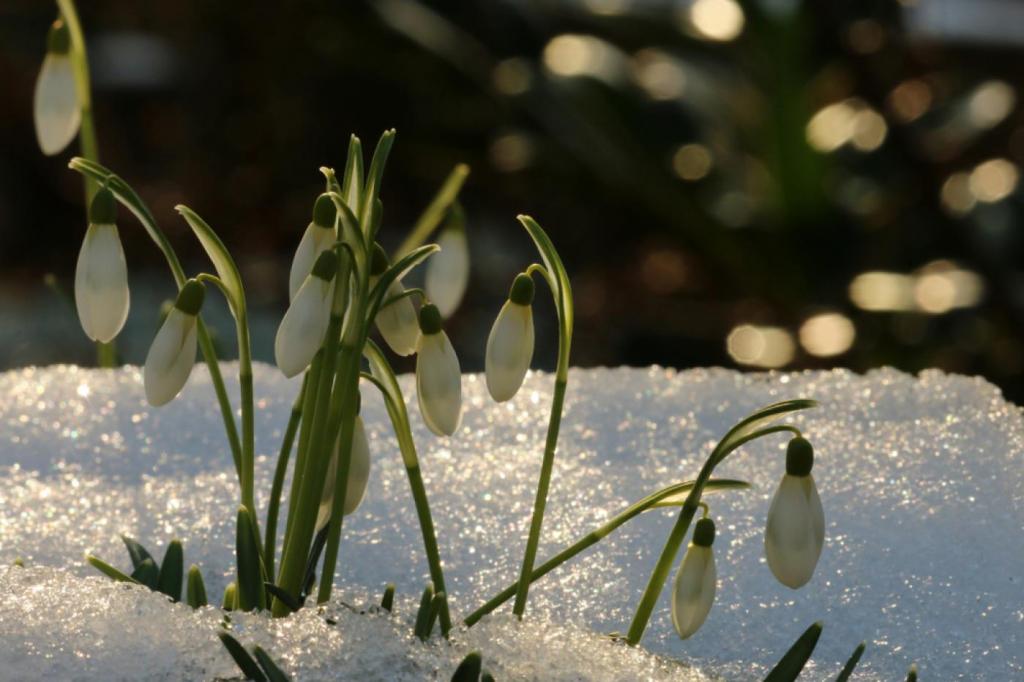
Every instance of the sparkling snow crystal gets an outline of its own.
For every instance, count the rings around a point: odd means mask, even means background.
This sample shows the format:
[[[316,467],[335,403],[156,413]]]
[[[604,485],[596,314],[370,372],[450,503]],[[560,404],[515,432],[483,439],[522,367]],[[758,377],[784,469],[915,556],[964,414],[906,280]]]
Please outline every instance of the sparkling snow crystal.
[[[232,614],[234,632],[247,647],[258,643],[299,679],[447,679],[465,652],[478,648],[497,679],[596,680],[760,678],[810,622],[826,623],[806,679],[832,679],[858,642],[868,642],[857,679],[897,680],[917,660],[923,679],[1009,679],[1024,676],[1024,430],[1020,412],[983,380],[928,372],[917,378],[886,369],[859,376],[843,370],[789,374],[744,374],[716,369],[679,372],[654,368],[573,370],[538,563],[646,493],[694,475],[717,438],[740,417],[763,404],[794,397],[816,397],[822,406],[792,418],[817,447],[815,474],[825,508],[828,537],[812,583],[797,592],[775,583],[763,559],[763,526],[769,500],[784,469],[784,435],[746,445],[715,473],[752,481],[755,489],[707,497],[717,522],[718,597],[705,626],[686,643],[672,631],[666,589],[640,649],[631,649],[602,636],[625,629],[676,514],[671,510],[651,511],[533,585],[526,621],[518,625],[507,607],[451,640],[422,644],[410,633],[416,602],[428,574],[404,469],[379,397],[364,386],[364,414],[374,457],[367,501],[345,525],[330,626],[313,608],[277,622],[259,614]],[[206,370],[198,366],[182,397],[158,411],[146,406],[138,368],[104,371],[56,367],[0,373],[0,668],[5,679],[210,679],[237,673],[215,636],[222,616],[215,608],[192,610],[139,587],[114,584],[83,563],[86,550],[126,569],[120,532],[139,539],[159,558],[171,537],[183,539],[186,562],[201,566],[213,602],[233,573],[236,480]],[[532,372],[518,398],[498,406],[488,400],[482,375],[464,376],[465,418],[455,438],[439,439],[430,434],[416,414],[412,380],[403,378],[456,616],[466,614],[516,577],[529,521],[550,402],[550,376]],[[287,381],[272,367],[256,366],[257,491],[265,494],[298,381]],[[389,580],[399,586],[394,617],[367,611]],[[20,555],[28,568],[8,566]]]

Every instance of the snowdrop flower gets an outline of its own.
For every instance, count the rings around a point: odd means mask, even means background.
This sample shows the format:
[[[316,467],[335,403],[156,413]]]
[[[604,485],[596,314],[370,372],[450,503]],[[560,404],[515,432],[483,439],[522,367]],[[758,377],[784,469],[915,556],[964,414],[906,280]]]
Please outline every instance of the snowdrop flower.
[[[811,579],[822,549],[824,537],[824,517],[821,501],[811,471],[813,464],[813,448],[807,440],[798,437],[791,440],[787,449],[786,472],[772,500],[768,514],[765,535],[765,548],[768,565],[776,578],[783,584],[794,589],[801,587]]]
[[[416,375],[418,400],[421,413],[428,428],[437,435],[452,435],[458,428],[461,417],[461,371],[458,359],[452,346],[442,327],[442,320],[439,310],[432,304],[426,304],[421,309],[419,319],[421,335],[417,345],[417,355]]]
[[[467,287],[469,275],[470,262],[465,230],[462,224],[462,208],[457,205],[452,207],[451,226],[446,227],[439,236],[437,243],[441,250],[428,261],[425,276],[425,291],[428,297],[438,308],[444,318],[450,317],[459,306]]]
[[[61,153],[77,135],[81,120],[81,113],[70,55],[70,33],[63,20],[58,19],[49,30],[47,53],[36,82],[34,96],[34,120],[38,143],[44,154],[51,156]]]
[[[106,343],[115,338],[124,325],[129,309],[129,294],[126,261],[115,222],[116,214],[116,201],[112,193],[105,187],[99,189],[93,199],[89,211],[89,225],[78,257],[75,279],[75,303],[81,324],[87,336],[95,341]]]
[[[144,387],[148,402],[154,406],[161,406],[171,401],[184,387],[195,361],[197,348],[197,316],[204,302],[205,288],[201,282],[193,279],[187,281],[180,291],[176,301],[157,333],[149,349],[144,366]]]
[[[329,324],[333,290],[332,281],[337,270],[338,260],[332,249],[321,253],[293,299],[278,328],[275,340],[275,361],[286,377],[293,377],[306,369],[321,346]]]
[[[356,415],[352,440],[352,448],[349,472],[343,509],[343,516],[348,516],[358,508],[365,496],[371,468],[370,452],[362,416]],[[316,522],[317,533],[328,524],[331,515],[336,482],[340,446],[340,442],[336,442],[329,466]]]
[[[504,402],[515,396],[521,386],[532,359],[534,347],[534,329],[531,304],[534,296],[534,283],[526,273],[520,273],[514,281],[508,299],[501,309],[488,337],[485,359],[485,367],[487,386],[491,396],[496,402]]]
[[[383,307],[376,314],[375,321],[378,329],[389,347],[398,355],[407,356],[416,353],[420,332],[416,311],[410,298],[406,296]],[[379,244],[374,244],[371,267],[372,284],[376,282],[376,278],[385,272],[389,265],[388,258]],[[389,287],[384,297],[385,300],[402,294],[405,290],[400,281],[396,280]]]
[[[702,518],[696,523],[692,539],[674,581],[671,604],[672,621],[679,636],[683,639],[689,638],[702,626],[712,606],[716,592],[717,574],[713,552],[711,548],[715,535],[715,526],[711,518]]]
[[[312,221],[308,225],[298,246],[291,265],[289,280],[289,301],[293,300],[321,254],[332,247],[336,239],[335,221],[336,217],[336,207],[332,199],[326,194],[321,194],[315,202]]]

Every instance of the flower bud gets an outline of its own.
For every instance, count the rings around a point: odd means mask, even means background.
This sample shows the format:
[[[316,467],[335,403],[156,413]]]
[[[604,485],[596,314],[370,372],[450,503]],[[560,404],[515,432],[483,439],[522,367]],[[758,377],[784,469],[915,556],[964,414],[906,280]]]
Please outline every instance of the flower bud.
[[[204,300],[205,288],[201,282],[193,279],[187,281],[180,291],[174,306],[168,314],[153,341],[147,354],[143,374],[145,391],[148,402],[154,406],[160,406],[169,402],[181,391],[188,379],[196,358],[197,346],[197,316]]]
[[[415,353],[420,334],[416,310],[410,298],[406,296],[389,304],[382,306],[374,318],[378,329],[388,346],[398,355],[407,356]],[[375,283],[378,277],[386,271],[389,265],[388,258],[379,244],[375,243],[371,258],[371,283]],[[389,287],[384,296],[385,300],[401,295],[405,290],[400,281],[396,280]]]
[[[111,192],[105,188],[100,188],[93,199],[89,211],[90,221],[77,261],[75,280],[75,302],[80,321],[87,336],[95,341],[106,343],[112,340],[122,329],[127,317],[129,308],[129,295],[126,260],[114,220],[116,216],[116,202]]]
[[[342,516],[348,516],[358,508],[365,496],[371,468],[370,450],[363,420],[360,415],[356,415],[352,439],[352,450]],[[340,448],[340,442],[336,442],[325,481],[316,523],[316,531],[319,532],[330,520],[335,489]]]
[[[435,305],[427,304],[420,310],[420,325],[421,335],[417,344],[417,356],[416,375],[418,400],[421,413],[428,428],[437,435],[452,435],[458,428],[461,418],[461,371],[458,359],[448,338],[441,326],[441,315]]]
[[[440,251],[430,258],[427,263],[425,278],[425,291],[428,298],[437,306],[443,317],[450,317],[458,307],[464,295],[468,283],[470,262],[465,230],[462,224],[462,208],[455,204],[452,209],[449,225],[442,230],[437,241]]]
[[[293,299],[280,324],[275,339],[275,355],[276,363],[286,377],[293,377],[306,369],[321,346],[329,324],[333,290],[332,281],[337,271],[337,258],[333,251],[328,250],[321,253]]]
[[[798,437],[791,440],[787,449],[787,472],[783,477],[770,505],[765,532],[765,547],[767,562],[774,576],[783,584],[793,589],[797,589],[807,583],[812,577],[823,546],[824,536],[824,520],[823,509],[811,470],[813,463],[813,448],[807,440]]]
[[[313,219],[307,227],[299,244],[293,259],[289,276],[289,296],[292,301],[322,252],[330,250],[336,240],[335,220],[336,214],[336,208],[331,198],[326,194],[321,194],[316,200],[313,211]]]
[[[696,523],[692,541],[688,548],[674,581],[671,603],[672,621],[679,636],[683,639],[689,638],[702,626],[712,606],[716,592],[717,574],[713,552],[711,548],[715,533],[713,520],[704,517]]]
[[[48,37],[48,49],[35,85],[34,100],[34,120],[38,143],[44,154],[51,156],[61,153],[77,135],[81,120],[81,113],[70,55],[70,33],[64,22],[58,19],[51,27]]]
[[[515,280],[508,299],[501,309],[488,337],[485,358],[485,372],[488,389],[494,401],[501,402],[511,399],[519,391],[531,361],[534,349],[534,330],[531,305],[535,289],[532,280],[527,274],[519,274]]]

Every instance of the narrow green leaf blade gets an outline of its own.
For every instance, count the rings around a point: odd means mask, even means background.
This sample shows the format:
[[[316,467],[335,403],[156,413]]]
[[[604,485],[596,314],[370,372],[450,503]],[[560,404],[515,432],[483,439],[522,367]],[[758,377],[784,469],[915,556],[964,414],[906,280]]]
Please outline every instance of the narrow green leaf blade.
[[[245,298],[243,285],[238,269],[224,244],[209,225],[197,214],[185,205],[178,205],[174,208],[181,214],[191,228],[213,264],[218,276],[223,282],[229,293],[229,304],[235,317],[240,320],[245,318]]]
[[[102,573],[114,580],[120,582],[138,582],[133,578],[93,555],[90,554],[85,557],[87,562]]]
[[[765,678],[765,682],[791,682],[797,678],[813,652],[822,631],[822,625],[820,621],[811,625],[796,641]]]
[[[732,479],[711,479],[704,485],[703,495],[729,490],[746,490],[752,488],[751,484],[745,481]],[[662,497],[652,504],[650,508],[660,508],[674,506],[682,506],[693,487],[693,481],[689,481],[679,486],[679,490]]]
[[[414,627],[414,633],[420,640],[427,640],[427,628],[429,624],[434,593],[433,583],[428,581],[424,589],[418,611]]]
[[[836,682],[847,682],[853,671],[856,667],[861,657],[865,650],[866,646],[865,642],[861,642],[855,649],[836,679]]]
[[[263,670],[266,674],[270,682],[290,682],[290,679],[261,647],[257,645],[252,649],[256,659]]]
[[[253,658],[233,636],[225,632],[218,632],[218,636],[226,649],[247,679],[255,680],[257,682],[267,682],[267,678],[261,669]]]
[[[814,400],[806,399],[795,399],[772,404],[753,412],[730,429],[715,448],[717,452],[725,453],[733,449],[736,443],[740,441],[750,434],[792,412],[816,407],[818,403]]]
[[[158,590],[168,596],[175,602],[180,601],[183,575],[183,550],[181,542],[174,538],[168,545],[160,567]]]
[[[918,676],[918,672],[917,667],[915,662],[910,668],[907,675],[906,682],[917,682]]]
[[[222,599],[222,604],[221,608],[226,611],[236,610],[238,607],[238,595],[237,584],[234,582],[230,582],[225,587]]]
[[[353,212],[358,211],[361,204],[361,195],[364,181],[363,156],[361,141],[357,136],[351,135],[347,153],[347,157],[340,192],[343,194],[346,202]]]
[[[131,577],[140,583],[155,591],[158,589],[159,579],[159,570],[156,564],[152,558],[147,558],[136,568]]]
[[[125,545],[130,557],[134,569],[138,569],[141,564],[147,559],[152,559],[151,554],[139,543],[125,535],[121,535],[122,540]]]
[[[567,366],[568,361],[569,341],[572,336],[574,325],[574,317],[573,298],[570,280],[559,255],[548,235],[532,217],[520,214],[517,218],[533,240],[543,261],[545,267],[553,281],[549,281],[559,313],[560,324],[564,328],[560,331],[566,341],[564,348],[560,348],[560,353],[567,356],[559,359]]]
[[[303,605],[298,599],[279,586],[271,582],[267,582],[264,587],[272,596],[278,599],[293,612],[300,610]]]
[[[388,583],[385,587],[381,603],[381,608],[389,612],[393,611],[393,604],[396,587],[394,583]]]
[[[236,553],[238,585],[238,593],[239,610],[246,611],[265,609],[266,605],[262,566],[251,515],[246,507],[240,506],[237,513],[236,530]]]
[[[204,582],[199,567],[194,564],[191,565],[188,573],[186,597],[188,605],[195,609],[208,605],[208,600]]]
[[[479,651],[473,651],[466,655],[454,672],[451,678],[451,682],[477,682],[480,678],[482,667],[482,657]]]
[[[396,133],[394,128],[383,132],[374,151],[367,177],[365,186],[361,199],[359,217],[365,231],[368,227],[368,219],[373,209],[373,205],[379,196],[381,183],[388,156],[392,147]]]

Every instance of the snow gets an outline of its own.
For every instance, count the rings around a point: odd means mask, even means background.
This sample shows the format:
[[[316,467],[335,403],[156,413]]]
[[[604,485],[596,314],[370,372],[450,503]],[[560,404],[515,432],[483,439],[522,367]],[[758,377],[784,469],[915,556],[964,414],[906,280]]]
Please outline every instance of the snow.
[[[507,607],[451,640],[422,644],[411,635],[416,603],[428,574],[405,473],[379,397],[364,387],[364,413],[374,459],[367,501],[345,525],[330,625],[312,608],[283,621],[252,614],[231,614],[234,633],[247,647],[258,643],[299,679],[446,679],[465,653],[478,648],[497,679],[759,679],[808,624],[822,619],[826,626],[805,679],[832,679],[858,642],[867,641],[858,680],[898,679],[915,660],[924,679],[1006,679],[1024,676],[1024,431],[1020,411],[984,380],[927,371],[918,378],[891,370],[750,374],[719,370],[573,369],[539,558],[544,559],[637,499],[666,484],[693,477],[716,440],[738,419],[763,404],[794,397],[816,397],[822,406],[792,418],[817,448],[815,475],[826,512],[827,538],[817,572],[809,585],[795,592],[775,582],[763,560],[763,518],[784,466],[785,436],[779,435],[747,445],[727,460],[715,474],[749,480],[755,489],[707,497],[717,524],[718,596],[705,627],[684,643],[672,631],[666,589],[640,649],[630,649],[602,635],[625,629],[675,517],[673,510],[649,511],[533,586],[526,621],[516,624]],[[120,532],[139,539],[159,558],[170,537],[182,538],[187,562],[201,566],[213,602],[232,575],[237,486],[205,368],[198,367],[181,398],[156,411],[145,404],[138,367],[110,372],[60,366],[0,373],[0,667],[8,679],[210,679],[235,673],[215,636],[223,614],[170,604],[157,594],[106,580],[81,560],[88,550],[126,569]],[[411,376],[403,379],[456,615],[464,615],[516,578],[527,529],[548,415],[552,376],[534,372],[511,403],[493,405],[480,375],[464,376],[464,425],[450,440],[433,437],[418,417]],[[284,379],[274,367],[256,366],[257,491],[267,492],[279,440],[299,382]],[[394,617],[367,610],[390,580],[399,586]],[[8,566],[19,555],[28,568]]]

